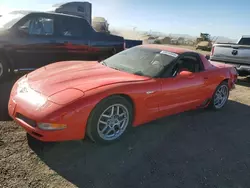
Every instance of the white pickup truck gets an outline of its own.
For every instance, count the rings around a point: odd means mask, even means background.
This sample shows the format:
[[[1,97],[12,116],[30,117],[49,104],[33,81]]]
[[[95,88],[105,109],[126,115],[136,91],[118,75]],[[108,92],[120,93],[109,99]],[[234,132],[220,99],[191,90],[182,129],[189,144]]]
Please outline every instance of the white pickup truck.
[[[210,60],[215,61],[217,61],[233,65],[237,70],[239,74],[243,76],[250,75],[250,36],[242,36],[238,41],[237,43],[218,43],[213,45],[210,56]]]

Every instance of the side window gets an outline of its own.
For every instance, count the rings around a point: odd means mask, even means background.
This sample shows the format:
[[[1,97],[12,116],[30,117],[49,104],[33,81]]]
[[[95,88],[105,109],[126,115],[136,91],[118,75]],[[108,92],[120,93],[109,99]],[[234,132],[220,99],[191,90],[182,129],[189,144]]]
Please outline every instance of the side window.
[[[35,17],[33,18],[32,18],[26,22],[21,26],[22,30],[24,30],[30,35],[42,35],[49,36],[54,34],[54,20],[50,18],[42,17]]]
[[[73,37],[79,37],[83,36],[83,31],[84,33],[83,26],[83,25],[80,19],[74,18],[72,18],[68,17],[70,18],[64,17],[66,18],[62,18],[60,24],[60,33],[62,36]]]
[[[78,6],[77,9],[78,12],[80,12],[84,13],[85,11],[84,12],[84,7],[80,6]]]
[[[184,71],[189,71],[194,73],[199,72],[203,70],[203,66],[202,68],[200,60],[196,55],[192,54],[188,54],[183,56],[178,59],[176,64],[173,69],[172,74],[174,76],[175,76],[180,72],[186,70]]]

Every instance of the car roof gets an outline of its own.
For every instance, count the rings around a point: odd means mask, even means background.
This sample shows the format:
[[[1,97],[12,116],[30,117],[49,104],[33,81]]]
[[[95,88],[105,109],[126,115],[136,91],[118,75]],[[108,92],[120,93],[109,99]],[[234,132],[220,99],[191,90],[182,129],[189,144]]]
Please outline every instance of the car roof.
[[[40,13],[50,15],[56,15],[63,16],[72,17],[84,19],[82,17],[74,15],[61,13],[51,12],[31,12],[34,13]]]
[[[157,44],[144,44],[140,46],[150,48],[155,49],[156,49],[164,51],[167,51],[179,54],[181,54],[185,52],[193,52],[197,53],[196,51],[184,48],[170,46]]]
[[[65,16],[79,18],[83,19],[82,17],[69,14],[59,13],[58,13],[51,11],[46,12],[42,11],[32,11],[26,10],[28,11],[18,10],[15,11],[9,12],[13,14],[16,13],[20,13],[25,15],[32,14],[38,14],[53,15]]]

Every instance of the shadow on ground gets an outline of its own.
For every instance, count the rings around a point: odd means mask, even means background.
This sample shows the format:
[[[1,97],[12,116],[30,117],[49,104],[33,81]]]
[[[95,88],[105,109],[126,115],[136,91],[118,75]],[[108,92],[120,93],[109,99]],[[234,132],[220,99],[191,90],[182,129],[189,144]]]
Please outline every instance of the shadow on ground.
[[[238,80],[237,85],[245,86],[246,87],[250,87],[250,77],[249,76],[247,77],[240,77]]]
[[[221,111],[216,112],[204,110],[192,111],[161,119],[134,129],[119,142],[112,145],[104,146],[99,146],[87,140],[83,142],[79,141],[66,142],[50,144],[44,144],[29,138],[29,145],[46,164],[67,180],[79,187],[117,187],[121,188],[126,187],[134,188],[143,187],[250,187],[249,175],[250,159],[250,126],[249,122],[250,112],[250,107],[233,101],[229,101],[228,105]]]
[[[0,82],[0,121],[7,121],[11,120],[10,116],[8,114],[8,103],[11,90],[14,84],[22,75],[20,74],[21,75],[16,75],[12,76],[12,77]]]

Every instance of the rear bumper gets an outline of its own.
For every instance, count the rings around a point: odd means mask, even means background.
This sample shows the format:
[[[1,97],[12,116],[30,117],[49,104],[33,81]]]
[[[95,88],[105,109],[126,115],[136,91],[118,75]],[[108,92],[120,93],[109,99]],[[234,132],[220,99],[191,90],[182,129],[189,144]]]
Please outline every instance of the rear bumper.
[[[242,71],[250,73],[250,65],[246,66],[247,65],[241,65],[236,67],[237,71],[241,71],[244,72]]]

